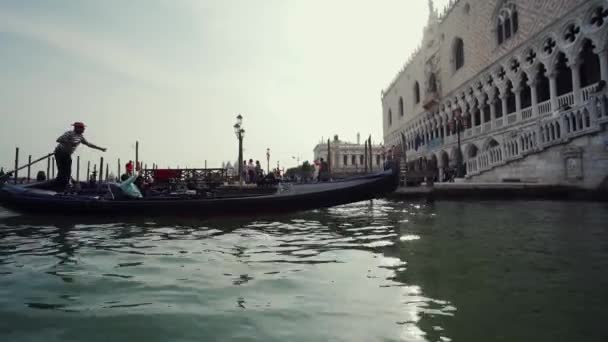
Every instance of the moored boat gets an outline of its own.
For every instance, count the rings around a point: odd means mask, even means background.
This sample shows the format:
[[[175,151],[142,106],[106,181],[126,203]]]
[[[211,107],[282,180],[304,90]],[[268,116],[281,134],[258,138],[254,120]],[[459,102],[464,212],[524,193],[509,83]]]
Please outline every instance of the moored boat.
[[[0,189],[0,205],[17,212],[51,214],[76,216],[81,215],[128,215],[149,216],[182,214],[192,216],[204,216],[293,211],[326,207],[365,200],[380,196],[392,191],[396,188],[398,180],[398,170],[389,170],[382,172],[331,182],[304,184],[287,184],[280,186],[274,194],[268,194],[221,197],[181,196],[167,196],[163,195],[146,197],[142,199],[127,199],[117,200],[104,195],[102,187],[99,193],[66,194],[40,189],[35,186],[4,184]]]

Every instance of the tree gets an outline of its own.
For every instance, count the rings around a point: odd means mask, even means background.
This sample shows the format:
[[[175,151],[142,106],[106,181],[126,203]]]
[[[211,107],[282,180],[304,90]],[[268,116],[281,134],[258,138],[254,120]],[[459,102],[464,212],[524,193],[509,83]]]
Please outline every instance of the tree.
[[[285,176],[289,178],[296,177],[304,178],[304,179],[309,177],[313,174],[314,168],[308,161],[304,161],[299,167],[294,167],[289,169],[285,172]]]

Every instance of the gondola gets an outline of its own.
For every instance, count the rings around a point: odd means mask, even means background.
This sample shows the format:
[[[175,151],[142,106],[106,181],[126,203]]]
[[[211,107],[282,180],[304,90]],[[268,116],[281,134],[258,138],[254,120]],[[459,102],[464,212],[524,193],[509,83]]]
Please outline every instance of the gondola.
[[[371,199],[393,191],[398,183],[398,169],[390,169],[385,171],[336,181],[307,184],[281,184],[275,193],[268,194],[221,197],[189,196],[151,196],[140,199],[113,199],[104,194],[103,186],[98,193],[67,194],[41,189],[35,186],[4,184],[0,189],[0,205],[16,212],[75,216],[84,215],[120,215],[132,216],[182,215],[207,217],[217,215],[224,215],[294,211],[327,207]]]

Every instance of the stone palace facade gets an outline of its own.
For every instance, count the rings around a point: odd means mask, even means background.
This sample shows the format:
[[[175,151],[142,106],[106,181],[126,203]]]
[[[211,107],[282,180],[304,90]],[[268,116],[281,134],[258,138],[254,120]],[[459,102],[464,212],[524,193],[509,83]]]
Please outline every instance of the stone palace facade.
[[[382,94],[384,145],[401,145],[406,152],[409,167],[434,171],[440,180],[447,168],[453,169],[460,160],[468,181],[476,182],[529,181],[591,188],[606,187],[608,180],[608,109],[605,83],[608,79],[608,0],[454,0],[440,15],[429,0],[430,14],[421,45],[412,55]]]

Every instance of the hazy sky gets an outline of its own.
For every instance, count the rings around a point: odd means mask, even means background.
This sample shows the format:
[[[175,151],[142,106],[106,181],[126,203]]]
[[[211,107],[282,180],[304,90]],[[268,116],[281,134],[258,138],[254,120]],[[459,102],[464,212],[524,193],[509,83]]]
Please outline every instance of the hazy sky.
[[[312,159],[312,149],[319,140],[337,133],[342,139],[355,141],[357,131],[378,141],[382,138],[381,102],[380,93],[389,83],[418,44],[428,15],[427,0],[388,0],[376,1],[342,0],[93,0],[0,0],[0,164],[6,168],[13,164],[15,147],[20,146],[23,160],[30,154],[36,157],[52,151],[57,137],[70,128],[72,121],[84,121],[88,126],[85,136],[92,142],[109,149],[104,153],[81,146],[77,152],[83,160],[98,161],[102,155],[115,166],[116,158],[134,159],[134,141],[140,140],[140,160],[165,166],[202,167],[206,159],[209,167],[237,159],[238,144],[232,128],[237,114],[243,114],[245,127],[244,156],[265,162],[266,147],[271,148],[271,165],[292,166],[297,162],[291,156],[299,156],[303,160]],[[442,8],[446,1],[435,1]]]

